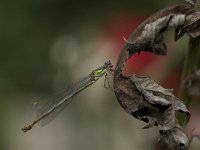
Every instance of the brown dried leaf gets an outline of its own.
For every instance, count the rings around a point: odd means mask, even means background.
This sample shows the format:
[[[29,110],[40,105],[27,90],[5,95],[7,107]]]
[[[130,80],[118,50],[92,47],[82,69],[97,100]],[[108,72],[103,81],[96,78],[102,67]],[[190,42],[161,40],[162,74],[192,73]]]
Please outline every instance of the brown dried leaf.
[[[134,75],[132,76],[127,77],[123,77],[120,79],[115,79],[114,84],[114,90],[116,95],[119,102],[126,111],[138,119],[148,123],[144,128],[147,128],[156,125],[158,125],[160,129],[164,130],[168,130],[174,127],[174,124],[176,124],[176,120],[175,113],[176,110],[186,113],[187,116],[189,116],[189,112],[184,104],[177,98],[172,94],[172,90],[170,89],[166,89],[161,86],[155,82],[155,81],[148,77],[139,77]]]
[[[173,150],[187,150],[189,149],[190,141],[188,136],[182,128],[178,125],[173,128],[169,130],[160,130],[160,137],[159,142],[162,142],[166,144]]]
[[[189,112],[186,107],[179,99],[174,96],[171,89],[166,89],[161,86],[155,82],[155,81],[148,77],[144,77],[132,76],[131,78],[134,83],[139,91],[141,92],[147,102],[154,106],[159,110],[162,112],[156,116],[154,116],[157,124],[163,129],[168,129],[174,126],[174,124],[176,120],[175,115],[175,111],[177,110],[181,112],[186,113],[187,116],[189,116]]]
[[[187,34],[193,38],[195,38],[199,36],[200,34],[200,12],[194,12],[192,13],[187,16],[186,17],[185,24],[184,22],[183,30],[185,30]]]
[[[130,57],[136,53],[143,51],[151,52],[158,55],[166,55],[167,51],[167,48],[165,43],[163,34],[170,28],[175,28],[175,38],[176,40],[182,37],[186,32],[190,37],[195,37],[200,35],[199,29],[200,23],[199,14],[197,13],[195,8],[196,2],[195,0],[186,0],[186,3],[169,7],[161,10],[156,13],[147,19],[141,24],[136,29],[126,41],[126,45],[122,50],[117,63],[114,73],[114,91],[117,98],[120,104],[128,113],[132,115],[136,118],[147,123],[147,125],[143,128],[148,128],[154,126],[154,125],[159,126],[160,130],[165,131],[161,134],[161,138],[164,138],[165,142],[175,148],[180,149],[186,149],[188,141],[186,137],[182,142],[179,137],[186,135],[182,130],[181,126],[177,128],[176,111],[179,111],[185,113],[189,121],[190,114],[185,105],[177,98],[173,94],[171,89],[166,89],[159,85],[155,81],[148,77],[128,76],[123,76],[123,69],[126,62]]]

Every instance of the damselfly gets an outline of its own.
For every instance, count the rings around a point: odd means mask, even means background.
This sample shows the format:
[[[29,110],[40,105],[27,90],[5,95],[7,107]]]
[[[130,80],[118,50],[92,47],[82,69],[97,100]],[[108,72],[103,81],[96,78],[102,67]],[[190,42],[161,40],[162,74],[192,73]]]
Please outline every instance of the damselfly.
[[[109,61],[108,61],[104,63],[104,65],[94,70],[87,76],[80,80],[61,94],[63,95],[55,100],[50,101],[47,105],[43,105],[40,110],[39,113],[39,114],[36,118],[32,123],[27,125],[22,128],[22,131],[26,132],[32,128],[38,122],[47,118],[57,110],[64,108],[62,107],[68,104],[72,101],[72,97],[88,87],[93,84],[104,75],[107,75],[107,73],[111,73],[112,75],[113,70],[113,66],[111,62]]]

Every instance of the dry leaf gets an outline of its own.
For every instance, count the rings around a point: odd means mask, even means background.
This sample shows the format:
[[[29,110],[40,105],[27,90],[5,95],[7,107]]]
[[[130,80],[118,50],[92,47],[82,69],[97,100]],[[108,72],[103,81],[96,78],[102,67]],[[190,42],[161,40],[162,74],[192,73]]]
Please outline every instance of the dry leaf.
[[[122,107],[130,114],[137,118],[138,119],[143,121],[147,123],[147,126],[143,127],[145,128],[152,127],[150,126],[158,125],[160,129],[164,130],[168,130],[172,128],[173,128],[176,123],[176,120],[175,111],[179,111],[183,112],[188,116],[189,116],[189,112],[184,104],[177,98],[172,94],[172,90],[170,89],[166,89],[161,86],[155,82],[155,81],[148,77],[140,77],[133,75],[134,76],[122,77],[119,79],[115,79],[114,84],[114,90],[117,98]]]
[[[173,128],[169,130],[160,130],[160,139],[159,139],[160,141],[165,143],[166,144],[173,150],[188,150],[189,148],[190,141],[188,136],[182,128],[178,125]]]

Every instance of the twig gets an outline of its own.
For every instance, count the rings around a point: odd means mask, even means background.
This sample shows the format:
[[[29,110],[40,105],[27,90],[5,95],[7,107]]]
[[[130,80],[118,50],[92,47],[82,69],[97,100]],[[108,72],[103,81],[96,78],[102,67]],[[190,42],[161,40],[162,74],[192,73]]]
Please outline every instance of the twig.
[[[183,70],[182,77],[182,81],[183,81],[195,70],[199,67],[200,61],[200,37],[196,38],[190,38],[189,43],[189,47],[187,52],[186,52],[184,65]],[[183,86],[181,88],[180,94],[180,98],[184,103],[187,107],[188,108],[189,108],[191,103],[192,99],[189,95],[186,89],[183,84]],[[178,115],[178,119],[181,125],[183,125],[185,121],[185,117],[182,115]]]

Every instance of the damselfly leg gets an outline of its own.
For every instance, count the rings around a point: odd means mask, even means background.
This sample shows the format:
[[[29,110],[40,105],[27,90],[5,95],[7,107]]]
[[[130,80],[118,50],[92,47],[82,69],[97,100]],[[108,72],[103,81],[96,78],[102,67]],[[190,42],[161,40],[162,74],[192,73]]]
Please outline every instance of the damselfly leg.
[[[109,90],[113,91],[113,87],[111,85],[109,80],[108,73],[106,73],[104,79],[104,88]]]

